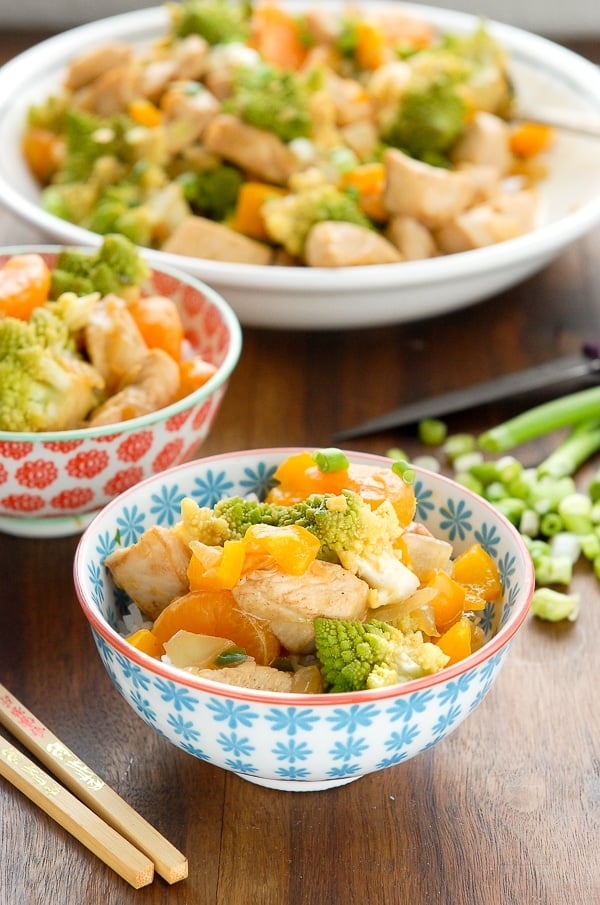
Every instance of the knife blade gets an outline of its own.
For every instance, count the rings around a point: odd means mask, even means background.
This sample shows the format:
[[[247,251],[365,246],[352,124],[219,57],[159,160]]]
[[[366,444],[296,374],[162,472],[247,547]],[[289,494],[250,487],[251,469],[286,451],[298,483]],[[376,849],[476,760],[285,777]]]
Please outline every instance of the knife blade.
[[[334,434],[334,440],[344,440],[415,423],[426,418],[440,417],[488,403],[505,399],[528,392],[600,374],[600,345],[586,343],[578,353],[520,371],[507,374],[475,385],[441,394],[404,405]]]

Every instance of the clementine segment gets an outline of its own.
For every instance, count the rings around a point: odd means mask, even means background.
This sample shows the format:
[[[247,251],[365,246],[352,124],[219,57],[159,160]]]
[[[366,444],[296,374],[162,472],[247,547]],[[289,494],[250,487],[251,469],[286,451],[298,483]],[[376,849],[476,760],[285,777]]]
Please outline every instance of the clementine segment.
[[[152,631],[162,644],[181,629],[195,633],[225,638],[242,648],[261,665],[269,665],[280,653],[280,643],[267,624],[239,609],[230,590],[212,590],[198,589],[176,599],[169,604],[156,619]]]

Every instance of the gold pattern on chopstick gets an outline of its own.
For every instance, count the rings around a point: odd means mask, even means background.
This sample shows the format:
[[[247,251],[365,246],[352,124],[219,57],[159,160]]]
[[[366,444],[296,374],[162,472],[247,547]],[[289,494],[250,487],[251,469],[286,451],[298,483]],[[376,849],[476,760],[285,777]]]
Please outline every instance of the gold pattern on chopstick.
[[[27,775],[46,796],[51,797],[59,795],[61,791],[61,786],[51,780],[43,771],[13,748],[13,746],[8,748],[0,749],[0,756],[7,762],[19,770],[23,774]]]
[[[92,791],[99,791],[105,784],[103,780],[98,776],[83,762],[76,757],[70,749],[57,740],[46,746],[46,751],[54,758],[62,763],[66,767],[88,788]]]

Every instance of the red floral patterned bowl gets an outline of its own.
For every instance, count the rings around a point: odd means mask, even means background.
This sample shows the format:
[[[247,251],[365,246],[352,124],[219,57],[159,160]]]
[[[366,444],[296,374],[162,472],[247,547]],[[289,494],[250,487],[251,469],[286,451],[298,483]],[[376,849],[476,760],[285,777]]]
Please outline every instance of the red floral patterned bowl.
[[[151,291],[172,297],[177,303],[182,316],[186,338],[196,352],[218,367],[217,371],[204,386],[175,403],[148,415],[108,426],[52,432],[26,433],[0,431],[0,531],[14,535],[36,537],[62,536],[79,533],[108,501],[141,480],[192,458],[209,433],[225,393],[228,380],[238,361],[242,344],[241,326],[229,304],[216,292],[197,279],[176,270],[161,267],[152,270]],[[23,252],[39,252],[51,267],[61,247],[44,245],[0,249],[0,267],[10,257]]]

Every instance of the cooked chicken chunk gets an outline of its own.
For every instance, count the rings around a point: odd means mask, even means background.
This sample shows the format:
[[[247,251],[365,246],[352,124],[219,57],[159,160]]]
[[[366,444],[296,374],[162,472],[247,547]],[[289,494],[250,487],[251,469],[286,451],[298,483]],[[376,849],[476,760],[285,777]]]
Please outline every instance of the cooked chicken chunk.
[[[419,220],[432,229],[442,226],[450,218],[456,216],[470,206],[476,195],[477,190],[475,185],[466,174],[447,170],[427,164],[412,158],[397,149],[388,148],[383,156],[386,169],[386,181],[384,191],[384,205],[391,213],[407,215]]]
[[[219,113],[221,106],[218,100],[207,90],[200,86],[197,91],[191,93],[180,87],[176,87],[166,91],[161,101],[161,108],[164,114],[164,121],[167,137],[167,149],[172,154],[181,153],[185,149],[200,139],[208,123]]]
[[[108,117],[125,111],[130,103],[138,94],[139,90],[136,70],[127,63],[108,70],[99,75],[93,82],[83,88],[77,95],[77,105],[99,116]]]
[[[205,147],[210,151],[234,163],[267,182],[284,185],[297,167],[296,158],[286,145],[274,134],[247,124],[234,115],[224,113],[214,117],[205,130],[203,138]]]
[[[407,261],[424,259],[433,257],[438,253],[436,244],[430,230],[414,218],[402,215],[396,215],[391,218],[386,229],[386,236],[399,251],[403,259]]]
[[[513,156],[510,149],[510,132],[509,127],[505,121],[490,113],[480,111],[475,113],[464,134],[453,150],[452,158],[455,163],[464,162],[480,165],[492,166],[501,175],[507,174],[513,162]]]
[[[312,227],[308,235],[304,249],[304,256],[307,264],[316,267],[336,267],[396,263],[403,259],[392,243],[375,232],[355,224],[338,221],[323,221]]]
[[[116,585],[124,590],[148,618],[154,620],[159,614],[173,599],[186,593],[188,589],[187,569],[191,555],[189,547],[177,534],[166,528],[154,526],[144,532],[137,543],[125,548],[118,548],[108,555],[104,563],[110,571]]]
[[[124,299],[111,293],[105,297],[93,308],[84,331],[84,340],[87,353],[93,366],[102,376],[105,381],[107,392],[112,393],[117,389],[124,375],[139,363],[147,353],[147,347],[142,335],[132,316]]]
[[[452,544],[428,534],[406,531],[403,536],[410,559],[411,567],[422,582],[435,570],[449,568],[450,560],[452,553]]]
[[[483,247],[523,235],[533,229],[536,206],[535,194],[527,189],[513,194],[508,193],[497,196],[486,203],[477,205],[447,222],[436,234],[436,240],[444,253],[456,253]]]
[[[90,427],[116,423],[144,415],[164,407],[175,401],[179,387],[180,377],[178,364],[170,355],[160,348],[154,348],[148,350],[143,358],[128,372],[123,376],[119,390],[94,410],[87,422]]]
[[[162,251],[212,260],[263,265],[271,263],[272,252],[269,246],[245,236],[219,223],[197,216],[188,216],[179,225],[163,245]]]
[[[245,575],[233,591],[237,605],[243,610],[269,623],[272,630],[285,648],[294,653],[307,653],[314,649],[314,636],[313,621],[316,616],[326,616],[343,619],[363,619],[366,613],[369,588],[367,584],[339,565],[316,560],[302,576],[293,576],[280,571],[256,570]]]
[[[133,54],[132,46],[122,43],[114,42],[97,47],[75,59],[69,64],[64,84],[67,89],[75,91],[92,82],[103,74],[131,61]]]
[[[259,665],[253,660],[246,660],[237,666],[218,669],[211,669],[190,667],[187,671],[197,676],[230,685],[247,688],[287,693],[292,691],[293,677],[291,673],[282,671],[268,666]]]

